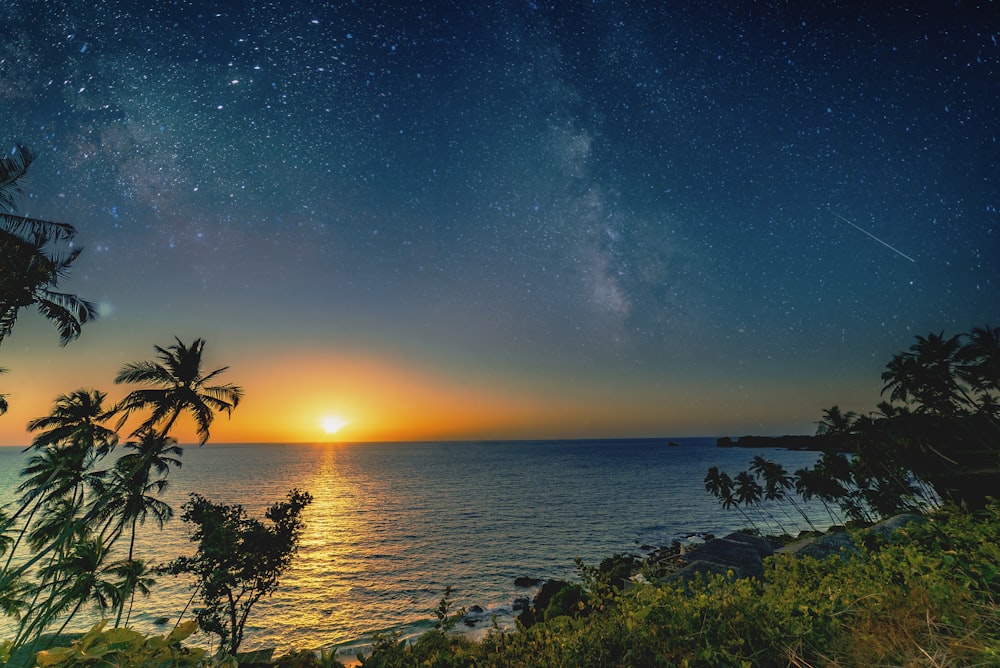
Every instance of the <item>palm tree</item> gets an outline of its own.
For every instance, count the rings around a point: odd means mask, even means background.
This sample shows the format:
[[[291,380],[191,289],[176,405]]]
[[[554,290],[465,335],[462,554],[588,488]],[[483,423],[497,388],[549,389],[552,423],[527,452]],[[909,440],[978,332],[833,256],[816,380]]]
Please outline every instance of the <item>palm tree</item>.
[[[9,405],[6,398],[8,396],[5,394],[0,394],[0,415],[4,414],[9,409]],[[3,368],[0,368],[0,374],[6,373],[7,370]]]
[[[747,507],[758,506],[758,517],[761,517],[759,505],[762,499],[763,489],[757,481],[746,471],[742,471],[734,477],[734,498],[736,503]],[[757,525],[751,521],[752,527],[759,532]]]
[[[100,458],[110,453],[118,441],[117,433],[101,424],[109,415],[103,404],[107,394],[96,390],[86,390],[80,389],[68,395],[61,395],[55,400],[53,409],[48,416],[36,418],[28,423],[28,431],[42,431],[32,439],[32,447],[37,450],[49,446],[65,447],[71,445],[88,451],[88,457]]]
[[[83,501],[83,484],[88,476],[83,465],[85,458],[79,449],[60,450],[54,447],[48,447],[30,458],[20,474],[25,478],[16,490],[21,493],[19,508],[8,520],[12,525],[22,512],[28,511],[3,569],[9,568],[16,550],[24,536],[28,535],[33,545],[38,546],[41,535],[54,540],[60,537],[66,540],[73,532],[63,532],[61,527],[53,524],[53,518],[58,517],[73,521]],[[36,513],[41,510],[47,519],[43,530],[32,526]],[[55,514],[48,512],[57,506],[61,509]]]
[[[911,345],[909,351],[894,355],[881,377],[886,384],[881,392],[890,391],[891,400],[918,404],[918,410],[948,417],[954,416],[975,403],[959,382],[961,335],[946,338],[942,333],[916,337],[917,342]]]
[[[112,543],[128,529],[130,533],[127,557],[122,563],[127,570],[135,566],[134,552],[137,527],[144,524],[149,517],[153,518],[161,529],[174,514],[171,506],[157,497],[164,492],[168,484],[166,477],[171,466],[180,467],[182,450],[173,438],[162,436],[147,430],[139,441],[127,443],[124,447],[132,451],[119,458],[112,470],[94,485],[98,498],[100,517],[106,518],[105,530],[110,532],[109,539]],[[123,588],[117,611],[116,626],[120,623],[126,602],[131,606],[138,581],[125,579],[121,582],[131,587]]]
[[[792,477],[781,464],[769,460],[759,455],[753,458],[750,465],[750,471],[764,480],[764,499],[768,501],[788,501],[813,531],[817,530],[810,518],[796,502],[793,496],[786,494],[793,486]]]
[[[857,415],[854,411],[842,412],[839,406],[835,405],[830,408],[823,410],[823,416],[820,420],[816,422],[817,426],[816,435],[842,436],[850,436],[853,432],[853,428]]]
[[[25,175],[34,157],[28,149],[22,145],[16,143],[9,154],[0,155],[0,209],[13,210],[17,196],[21,193],[17,181]]]
[[[135,434],[161,426],[160,434],[166,436],[181,413],[188,412],[194,418],[201,445],[209,439],[209,429],[216,412],[225,412],[228,416],[238,404],[243,394],[242,388],[231,384],[209,385],[214,378],[229,368],[223,367],[204,375],[202,371],[202,358],[205,342],[199,337],[189,347],[175,337],[176,344],[166,347],[154,346],[158,360],[129,363],[122,367],[115,379],[115,383],[141,383],[152,387],[133,390],[114,409],[122,415],[119,426],[136,410],[151,408],[153,414],[136,430]]]
[[[735,487],[733,479],[726,472],[720,472],[718,467],[713,466],[708,471],[704,482],[706,490],[714,496],[718,498],[723,508],[727,509],[735,507],[747,523],[755,530],[759,531],[756,525],[750,517],[739,507],[739,503],[734,493]]]
[[[38,451],[28,461],[20,476],[26,478],[17,488],[22,494],[20,507],[8,521],[14,522],[23,512],[27,511],[21,535],[27,530],[37,510],[45,504],[70,496],[73,507],[81,507],[83,500],[83,486],[92,476],[93,463],[113,450],[118,438],[116,433],[99,424],[107,416],[102,404],[106,394],[96,391],[77,390],[69,395],[59,395],[50,414],[30,421],[28,431],[43,431],[34,437],[30,447]],[[20,535],[14,545],[14,550],[21,539]],[[9,567],[12,551],[5,567]]]
[[[146,431],[139,441],[127,443],[124,447],[133,451],[120,457],[109,474],[110,481],[102,480],[96,485],[104,512],[102,514],[112,520],[117,518],[112,531],[113,536],[118,536],[128,527],[131,532],[127,560],[133,560],[135,538],[137,525],[143,525],[150,515],[155,519],[160,528],[173,516],[173,511],[169,504],[155,497],[164,491],[168,484],[166,477],[171,466],[180,468],[182,451],[173,438],[162,436]],[[153,472],[159,475],[154,479]]]
[[[33,616],[28,626],[37,629],[43,628],[57,616],[69,610],[57,635],[64,630],[84,604],[93,602],[102,613],[118,604],[119,592],[113,581],[104,578],[111,572],[105,563],[109,548],[96,536],[88,536],[74,543],[71,550],[65,557],[39,570],[41,579],[58,593],[37,616]]]
[[[144,560],[127,559],[114,563],[108,570],[119,578],[116,587],[118,591],[119,601],[118,611],[115,623],[116,628],[121,626],[121,619],[125,601],[128,600],[128,611],[125,617],[124,626],[128,626],[135,594],[139,593],[145,596],[149,596],[151,586],[155,583],[155,579],[151,575],[151,571]]]
[[[719,471],[718,467],[714,466],[708,470],[704,481],[706,491],[719,499],[723,506],[728,508],[732,501],[732,480],[728,474]]]
[[[991,405],[995,400],[991,393],[1000,392],[1000,328],[987,327],[974,327],[968,335],[968,341],[959,352],[957,357],[962,364],[959,373],[981,396],[981,400],[984,404],[989,398]]]
[[[11,153],[0,157],[0,343],[10,334],[18,315],[22,309],[33,306],[45,317],[55,324],[60,334],[60,344],[64,345],[80,335],[82,324],[95,318],[97,313],[93,304],[75,295],[57,291],[60,281],[65,278],[82,249],[73,247],[66,253],[55,252],[51,246],[64,242],[72,242],[77,231],[70,225],[20,216],[13,213],[18,192],[17,181],[24,176],[33,159],[32,154],[23,146],[17,144]]]
[[[814,468],[803,468],[794,472],[794,484],[796,492],[806,503],[815,498],[819,499],[827,512],[832,523],[836,524],[839,520],[833,513],[830,503],[835,502],[846,492],[838,481],[833,480]]]

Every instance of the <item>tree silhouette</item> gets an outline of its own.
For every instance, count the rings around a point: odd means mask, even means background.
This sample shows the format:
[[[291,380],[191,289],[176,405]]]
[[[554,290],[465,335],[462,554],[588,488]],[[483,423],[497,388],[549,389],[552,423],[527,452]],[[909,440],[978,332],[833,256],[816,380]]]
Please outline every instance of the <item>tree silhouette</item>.
[[[84,604],[91,602],[102,612],[117,605],[119,593],[114,582],[106,578],[111,572],[106,563],[108,547],[97,536],[88,536],[74,543],[71,550],[64,558],[49,566],[42,568],[40,574],[43,582],[49,583],[59,593],[51,601],[42,618],[51,618],[69,610],[57,634],[62,632]]]
[[[96,317],[97,313],[93,304],[75,295],[58,290],[60,282],[67,277],[71,267],[82,251],[80,247],[70,246],[67,252],[59,252],[55,247],[72,242],[76,234],[75,229],[70,225],[15,215],[14,210],[17,196],[20,192],[17,183],[26,173],[33,159],[32,154],[24,146],[16,145],[11,153],[0,156],[0,344],[10,334],[19,314],[23,309],[34,306],[42,316],[54,323],[59,331],[61,346],[79,336],[84,323]]]
[[[64,499],[76,510],[83,505],[84,484],[93,480],[91,472],[94,462],[110,453],[117,442],[117,434],[100,423],[107,417],[103,406],[104,394],[95,390],[78,390],[68,395],[61,395],[55,400],[52,411],[49,415],[28,422],[28,430],[41,432],[34,437],[30,448],[36,451],[21,472],[23,480],[17,489],[21,493],[19,509],[7,520],[10,526],[22,513],[27,512],[21,531],[14,544],[5,566],[9,568],[14,551],[29,527],[36,512],[47,504]],[[39,534],[50,534],[48,530]]]
[[[121,414],[120,427],[135,410],[150,408],[153,412],[134,433],[161,427],[160,435],[167,435],[178,417],[186,411],[194,418],[201,445],[207,442],[211,425],[216,412],[225,412],[228,416],[238,404],[243,394],[242,388],[231,384],[213,385],[209,383],[229,367],[222,367],[206,374],[202,372],[204,340],[196,339],[189,347],[175,337],[176,344],[166,347],[154,346],[158,361],[144,361],[126,364],[114,379],[116,383],[144,384],[150,387],[133,390],[118,404],[115,411]]]
[[[764,481],[763,492],[764,500],[780,502],[787,500],[813,531],[817,529],[807,514],[795,500],[793,496],[787,494],[794,486],[792,477],[781,464],[768,460],[759,454],[752,459],[749,470]]]
[[[850,436],[853,432],[854,424],[857,418],[857,414],[851,410],[844,414],[839,407],[835,405],[830,408],[823,410],[823,418],[817,422],[817,435],[841,436]]]
[[[216,504],[195,493],[185,505],[182,519],[193,526],[192,540],[198,543],[195,556],[178,558],[169,565],[172,574],[188,573],[196,575],[204,606],[197,614],[199,625],[202,629],[219,635],[229,654],[234,656],[243,638],[243,631],[251,608],[262,597],[271,595],[278,588],[279,578],[287,569],[296,550],[303,525],[300,515],[313,498],[307,493],[292,489],[285,501],[273,504],[264,514],[271,526],[248,516],[243,505]]]
[[[7,394],[0,393],[0,415],[6,413],[9,408],[9,405],[7,399]],[[4,374],[7,370],[4,368],[0,368],[0,374]]]

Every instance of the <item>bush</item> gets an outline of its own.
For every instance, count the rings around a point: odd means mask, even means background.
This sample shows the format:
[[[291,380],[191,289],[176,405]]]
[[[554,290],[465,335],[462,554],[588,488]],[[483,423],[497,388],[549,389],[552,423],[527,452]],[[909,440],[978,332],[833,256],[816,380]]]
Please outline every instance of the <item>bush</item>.
[[[636,585],[624,593],[617,589],[586,590],[590,606],[586,617],[547,613],[545,621],[512,633],[492,632],[476,644],[434,630],[410,645],[397,639],[378,642],[364,666],[476,666],[480,668],[649,666],[727,667],[744,668],[751,666],[1000,665],[1000,608],[996,605],[1000,577],[1000,506],[995,501],[974,516],[950,507],[921,524],[910,524],[884,540],[856,530],[852,535],[856,552],[822,559],[780,554],[766,560],[764,581],[734,578],[732,574],[698,575],[686,583],[653,582]],[[598,569],[583,570],[588,586],[602,586]],[[562,610],[572,595],[564,587]],[[547,608],[557,610],[555,596]]]

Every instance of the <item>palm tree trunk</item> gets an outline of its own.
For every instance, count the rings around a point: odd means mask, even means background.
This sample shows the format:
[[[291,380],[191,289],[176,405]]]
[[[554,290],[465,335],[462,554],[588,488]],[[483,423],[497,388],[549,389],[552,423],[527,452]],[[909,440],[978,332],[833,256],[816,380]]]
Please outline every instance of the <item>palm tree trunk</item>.
[[[127,561],[131,566],[133,563],[133,558],[136,530],[137,518],[133,518],[132,523],[130,540]],[[115,627],[118,628],[125,608],[125,597],[123,595],[119,604],[115,623]],[[124,593],[129,594],[129,617],[132,609],[132,603],[134,599],[136,582],[132,582],[130,587]],[[128,617],[126,617],[126,627],[128,623]]]

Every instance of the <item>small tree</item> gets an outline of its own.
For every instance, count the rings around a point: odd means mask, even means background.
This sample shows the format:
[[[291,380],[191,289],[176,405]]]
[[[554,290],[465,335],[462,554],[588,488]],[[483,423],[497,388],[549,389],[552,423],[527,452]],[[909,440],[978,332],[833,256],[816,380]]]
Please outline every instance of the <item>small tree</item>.
[[[277,589],[280,577],[286,571],[297,548],[303,525],[299,514],[313,500],[310,494],[293,489],[285,501],[276,503],[266,511],[265,516],[271,526],[249,516],[241,504],[217,504],[195,493],[183,507],[182,520],[194,526],[191,540],[199,543],[195,556],[177,558],[166,569],[173,574],[189,573],[197,576],[197,587],[205,606],[197,611],[197,619],[202,629],[219,635],[228,653],[234,656],[243,638],[244,627],[252,606],[264,596],[270,596]]]

